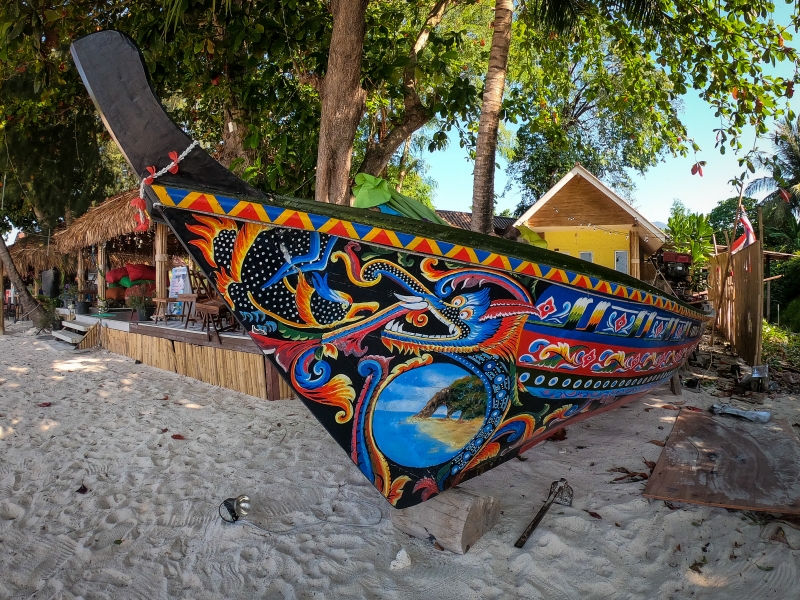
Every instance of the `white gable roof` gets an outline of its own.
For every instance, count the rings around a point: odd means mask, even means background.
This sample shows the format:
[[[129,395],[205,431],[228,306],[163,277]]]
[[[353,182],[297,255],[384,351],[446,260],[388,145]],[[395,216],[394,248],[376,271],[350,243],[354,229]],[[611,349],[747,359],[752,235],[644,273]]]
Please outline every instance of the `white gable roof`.
[[[569,182],[578,175],[591,184],[633,217],[644,230],[640,235],[647,233],[658,238],[662,243],[666,241],[666,234],[644,217],[627,202],[581,165],[577,162],[575,167],[560,180],[537,201],[513,224],[516,226],[525,223],[535,214]]]

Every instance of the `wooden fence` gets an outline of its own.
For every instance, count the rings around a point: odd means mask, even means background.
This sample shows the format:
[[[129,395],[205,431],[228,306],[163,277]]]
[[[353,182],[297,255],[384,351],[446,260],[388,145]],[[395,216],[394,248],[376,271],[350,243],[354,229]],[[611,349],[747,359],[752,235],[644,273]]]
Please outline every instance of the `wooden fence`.
[[[292,390],[283,380],[263,354],[235,351],[212,346],[203,346],[102,327],[101,332],[101,346],[111,352],[130,357],[150,366],[184,375],[214,385],[230,389],[267,400],[290,399],[294,397]]]
[[[91,349],[97,346],[101,339],[101,324],[98,322],[91,326],[77,346],[77,350]]]
[[[718,312],[716,319],[717,331],[730,342],[737,354],[751,366],[761,364],[763,304],[763,260],[761,242],[757,242],[732,255],[730,259],[729,272],[721,305],[717,298],[721,278],[726,265],[727,252],[711,258],[709,266],[709,298]]]

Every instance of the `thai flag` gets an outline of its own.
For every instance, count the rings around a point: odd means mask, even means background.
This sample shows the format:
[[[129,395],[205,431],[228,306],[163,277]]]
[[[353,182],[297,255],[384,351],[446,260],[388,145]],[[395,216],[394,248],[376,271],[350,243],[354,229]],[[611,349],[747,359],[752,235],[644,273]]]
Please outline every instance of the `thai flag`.
[[[744,226],[744,234],[735,241],[732,246],[731,253],[735,253],[744,248],[752,244],[756,241],[754,230],[744,210],[742,210],[739,222]]]

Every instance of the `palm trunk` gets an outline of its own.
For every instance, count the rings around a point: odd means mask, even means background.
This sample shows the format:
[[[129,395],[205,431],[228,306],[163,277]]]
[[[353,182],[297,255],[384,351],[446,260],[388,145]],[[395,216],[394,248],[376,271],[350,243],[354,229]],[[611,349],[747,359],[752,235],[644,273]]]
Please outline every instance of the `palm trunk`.
[[[475,162],[471,230],[488,234],[493,232],[494,192],[494,178],[498,129],[508,61],[513,13],[513,0],[496,0],[494,30],[480,118]]]
[[[38,303],[31,295],[18,272],[12,260],[4,239],[0,234],[0,259],[4,264],[6,273],[17,291],[23,307],[24,313],[28,315],[31,320],[35,322],[38,318],[44,318],[44,311]]]
[[[349,180],[354,141],[358,125],[364,113],[366,94],[360,83],[363,43],[366,29],[365,16],[368,0],[331,0],[330,7],[333,17],[333,26],[327,72],[320,86],[321,106],[321,120],[316,177],[316,200],[320,201],[348,205],[350,200]]]

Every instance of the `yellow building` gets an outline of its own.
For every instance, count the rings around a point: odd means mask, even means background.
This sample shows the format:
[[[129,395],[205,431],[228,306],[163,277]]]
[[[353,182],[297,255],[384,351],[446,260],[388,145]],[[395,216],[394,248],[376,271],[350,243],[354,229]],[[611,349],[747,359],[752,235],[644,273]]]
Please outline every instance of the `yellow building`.
[[[573,256],[641,278],[641,263],[660,248],[665,241],[666,235],[582,166],[577,165],[516,221],[514,225],[525,225],[543,237],[548,244],[548,249]]]

